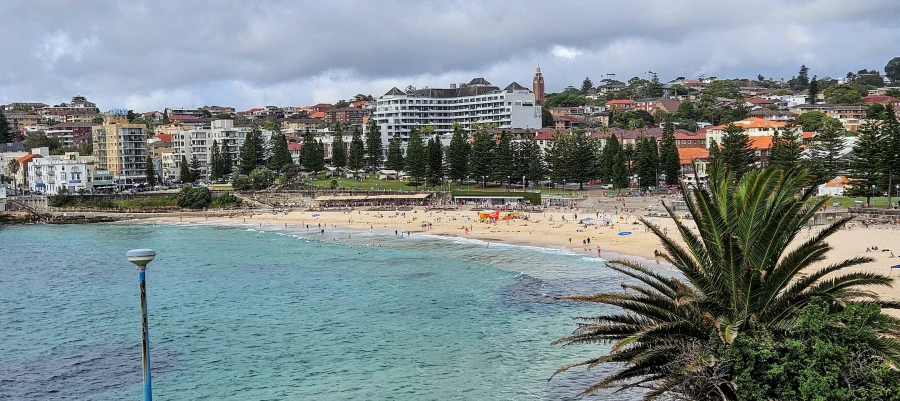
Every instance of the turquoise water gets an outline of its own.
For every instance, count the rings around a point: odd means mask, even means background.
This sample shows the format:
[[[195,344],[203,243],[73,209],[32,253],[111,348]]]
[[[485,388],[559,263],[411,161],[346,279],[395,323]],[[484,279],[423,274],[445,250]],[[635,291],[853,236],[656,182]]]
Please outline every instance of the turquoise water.
[[[123,257],[128,249],[146,247],[157,249],[158,257],[148,268],[147,280],[154,397],[160,400],[569,400],[605,370],[579,371],[547,380],[558,366],[601,353],[605,347],[554,347],[550,342],[573,331],[572,317],[603,312],[598,307],[553,300],[555,295],[616,289],[622,279],[609,272],[598,260],[562,251],[504,245],[420,235],[397,240],[392,233],[356,232],[327,229],[325,234],[287,227],[140,225],[25,226],[0,228],[0,400],[120,400],[141,398],[139,302],[137,272]],[[615,399],[637,399],[616,394]]]

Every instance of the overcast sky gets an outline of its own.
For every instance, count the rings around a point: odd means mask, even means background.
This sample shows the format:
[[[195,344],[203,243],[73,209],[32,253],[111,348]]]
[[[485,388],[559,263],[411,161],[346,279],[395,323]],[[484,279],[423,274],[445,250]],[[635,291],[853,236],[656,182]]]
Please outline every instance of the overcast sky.
[[[393,86],[444,87],[480,76],[501,87],[515,81],[529,88],[537,64],[543,69],[548,93],[560,90],[568,85],[579,86],[586,75],[597,82],[610,72],[622,81],[654,71],[665,81],[681,76],[754,77],[758,74],[788,80],[805,63],[813,75],[839,77],[862,68],[882,70],[889,59],[900,54],[900,0],[712,0],[680,1],[666,0],[614,1],[563,0],[405,1],[400,0],[320,1],[178,1],[4,0],[0,2],[0,104],[21,101],[60,103],[79,93],[98,103],[101,110],[124,106],[137,111],[160,110],[167,107],[231,106],[241,109],[266,105],[299,106],[348,98],[358,93],[381,95]]]

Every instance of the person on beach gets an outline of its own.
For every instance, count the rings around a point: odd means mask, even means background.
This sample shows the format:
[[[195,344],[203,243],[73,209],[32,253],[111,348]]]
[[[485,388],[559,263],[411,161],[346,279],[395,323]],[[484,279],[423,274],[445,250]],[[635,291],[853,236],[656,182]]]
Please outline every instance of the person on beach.
[[[597,253],[597,257],[600,258],[601,256],[601,251],[600,247],[597,247],[596,249]]]

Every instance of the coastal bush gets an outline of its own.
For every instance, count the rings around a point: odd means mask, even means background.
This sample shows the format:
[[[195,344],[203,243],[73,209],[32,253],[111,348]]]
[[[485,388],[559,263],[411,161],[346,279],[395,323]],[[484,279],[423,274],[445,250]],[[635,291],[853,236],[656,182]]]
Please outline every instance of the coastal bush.
[[[240,174],[235,174],[233,178],[232,185],[233,190],[245,190],[251,188],[251,182],[249,176]]]
[[[183,187],[177,198],[177,206],[184,208],[200,209],[208,207],[212,201],[211,191],[206,187],[198,187],[194,188],[188,184]]]
[[[221,208],[238,207],[242,206],[242,200],[237,197],[230,192],[225,192],[217,197],[215,197],[210,205],[211,208]]]
[[[265,189],[274,184],[276,176],[275,172],[264,167],[260,167],[255,169],[250,173],[249,178],[253,189],[260,190]]]
[[[851,379],[835,377],[830,367],[818,366],[809,371],[791,370],[786,375],[807,375],[787,382],[790,388],[764,386],[775,381],[759,374],[769,360],[786,361],[803,353],[826,360],[845,358],[850,351],[865,357],[848,359],[865,367],[861,370],[880,380],[885,378],[884,364],[897,366],[900,361],[900,321],[866,306],[900,309],[900,303],[880,301],[867,286],[890,286],[890,277],[866,272],[843,272],[848,268],[871,262],[871,258],[857,257],[820,267],[831,247],[824,240],[842,228],[851,218],[838,219],[804,241],[798,237],[815,213],[830,200],[826,197],[811,203],[812,191],[802,191],[813,180],[807,170],[770,168],[748,172],[737,181],[728,170],[715,166],[709,170],[709,189],[691,188],[681,183],[686,205],[698,228],[690,229],[666,206],[685,246],[664,234],[662,228],[644,219],[640,220],[659,238],[665,251],[662,255],[684,278],[664,276],[631,260],[617,260],[606,264],[609,268],[639,281],[641,285],[622,283],[622,291],[564,297],[571,300],[599,303],[621,308],[616,312],[581,318],[573,334],[555,341],[559,344],[613,344],[605,354],[559,368],[558,373],[575,367],[608,364],[616,371],[583,390],[586,395],[602,388],[649,389],[644,399],[736,400],[766,394],[798,394],[780,399],[857,399],[836,397],[817,398],[814,394],[839,394],[840,388],[854,383]],[[803,326],[814,321],[832,322],[837,326],[867,321],[859,316],[869,316],[866,335],[840,345],[811,343],[816,327]],[[728,356],[744,358],[752,350],[771,352],[757,357],[763,362],[738,365]],[[819,346],[833,347],[828,353],[816,355]],[[821,309],[804,309],[809,304],[823,305]]]

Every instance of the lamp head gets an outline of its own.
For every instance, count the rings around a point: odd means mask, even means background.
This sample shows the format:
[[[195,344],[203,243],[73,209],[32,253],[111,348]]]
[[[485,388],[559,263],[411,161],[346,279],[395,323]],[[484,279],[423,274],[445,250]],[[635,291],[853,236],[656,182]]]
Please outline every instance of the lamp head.
[[[138,270],[143,270],[150,262],[154,260],[156,254],[155,250],[149,249],[135,249],[127,252],[126,255],[127,259],[132,263],[138,266]]]

